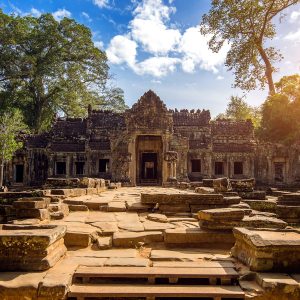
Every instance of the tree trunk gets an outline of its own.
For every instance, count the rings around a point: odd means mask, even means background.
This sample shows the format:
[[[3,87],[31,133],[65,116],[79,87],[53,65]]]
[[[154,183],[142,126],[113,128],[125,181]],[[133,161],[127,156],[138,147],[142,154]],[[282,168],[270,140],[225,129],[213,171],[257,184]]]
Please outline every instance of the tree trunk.
[[[258,50],[265,64],[266,70],[265,69],[265,73],[267,80],[269,89],[269,93],[270,95],[274,95],[275,93],[275,86],[273,80],[273,75],[272,77],[273,71],[273,69],[269,59],[265,51],[261,45],[259,45],[258,48]]]
[[[5,161],[1,160],[0,165],[0,187],[3,186],[4,174],[4,162]]]

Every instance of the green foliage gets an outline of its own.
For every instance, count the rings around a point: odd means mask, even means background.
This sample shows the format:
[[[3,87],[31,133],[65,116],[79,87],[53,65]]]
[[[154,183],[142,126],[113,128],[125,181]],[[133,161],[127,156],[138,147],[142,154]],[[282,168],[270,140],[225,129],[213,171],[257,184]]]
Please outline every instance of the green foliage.
[[[222,114],[221,114],[216,118],[223,118],[235,120],[246,120],[250,119],[256,129],[260,126],[261,117],[261,113],[259,108],[250,106],[243,98],[244,97],[235,96],[231,96],[230,100],[227,106],[226,112]]]
[[[262,110],[262,120],[260,133],[260,137],[271,142],[279,142],[287,144],[291,144],[300,139],[300,75],[287,76],[283,77],[279,82],[275,84],[276,88],[276,94],[269,96],[263,105]]]
[[[272,75],[275,70],[274,63],[282,58],[281,54],[273,47],[265,45],[267,41],[274,38],[276,34],[276,29],[273,22],[274,18],[282,13],[287,8],[300,2],[299,0],[242,0],[238,1],[226,0],[212,0],[212,6],[209,12],[202,17],[201,28],[202,34],[210,35],[209,48],[217,53],[225,42],[229,42],[231,46],[226,59],[226,65],[228,69],[233,71],[235,76],[235,87],[239,87],[247,91],[255,89],[258,85],[263,88],[268,84],[270,94],[275,94],[275,89]]]
[[[23,143],[17,140],[17,135],[22,131],[26,131],[27,127],[24,125],[22,113],[18,110],[12,110],[4,113],[0,114],[0,166],[0,186],[2,186],[3,176],[3,171],[4,163],[12,158],[16,150],[20,149]]]
[[[0,9],[0,95],[1,99],[0,110],[4,110],[10,107],[17,107],[22,111],[26,122],[36,133],[48,129],[56,114],[63,114],[69,117],[85,117],[88,105],[97,108],[108,105],[112,108],[125,106],[123,95],[120,91],[119,96],[111,99],[106,96],[112,92],[107,84],[109,77],[106,54],[94,45],[90,30],[72,19],[65,18],[59,22],[55,20],[51,14],[43,14],[39,18],[29,17],[11,16],[5,15]]]

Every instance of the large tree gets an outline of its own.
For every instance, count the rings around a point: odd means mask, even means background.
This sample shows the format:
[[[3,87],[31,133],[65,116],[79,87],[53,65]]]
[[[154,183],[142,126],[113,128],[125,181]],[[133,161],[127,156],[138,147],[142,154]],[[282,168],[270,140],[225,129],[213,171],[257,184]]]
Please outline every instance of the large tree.
[[[22,142],[18,141],[17,136],[23,131],[28,130],[23,121],[23,117],[19,110],[11,110],[4,113],[0,114],[0,188],[3,184],[3,178],[4,164],[12,158],[16,150],[22,147]]]
[[[111,91],[107,84],[109,77],[106,54],[95,46],[92,40],[91,30],[72,19],[64,18],[60,22],[55,20],[51,14],[45,14],[37,18],[29,16],[22,17],[4,14],[0,9],[0,95],[1,99],[0,108],[4,109],[11,106],[20,108],[24,115],[26,123],[36,132],[47,129],[57,114],[72,117],[84,117],[89,103],[95,108],[116,106],[120,109],[125,109],[123,94],[117,89],[119,97],[113,97],[113,104],[109,95],[116,92],[115,88]]]
[[[270,94],[275,94],[275,88],[272,75],[275,70],[274,63],[282,58],[278,50],[271,46],[266,45],[268,41],[274,38],[276,34],[276,28],[274,22],[276,17],[281,16],[285,9],[300,2],[300,0],[241,0],[237,1],[231,0],[212,0],[212,5],[210,11],[202,17],[201,30],[202,34],[210,34],[209,48],[217,53],[225,42],[229,42],[232,46],[227,55],[226,62],[228,69],[233,71],[235,76],[235,87],[239,87],[245,90],[252,90],[256,88],[258,83],[262,89],[267,82]]]
[[[279,82],[275,84],[276,90],[276,94],[269,96],[263,105],[262,110],[262,118],[260,134],[263,139],[272,142],[282,142],[287,144],[291,144],[300,140],[300,75],[287,76],[283,77]]]
[[[261,118],[261,113],[259,108],[251,106],[245,101],[244,97],[235,96],[231,96],[226,109],[225,113],[223,113],[217,116],[217,119],[223,118],[235,120],[251,120],[255,128],[258,128],[260,124]]]

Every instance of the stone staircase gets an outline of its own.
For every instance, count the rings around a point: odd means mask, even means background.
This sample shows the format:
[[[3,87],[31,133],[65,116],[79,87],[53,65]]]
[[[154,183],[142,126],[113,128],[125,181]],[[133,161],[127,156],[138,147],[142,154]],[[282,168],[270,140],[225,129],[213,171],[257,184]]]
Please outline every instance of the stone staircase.
[[[93,267],[79,266],[75,272],[73,278],[73,283],[68,294],[68,299],[86,300],[87,299],[144,299],[148,300],[161,299],[211,299],[215,300],[236,299],[245,299],[245,294],[238,285],[238,274],[233,267],[225,267],[215,262],[206,262],[200,267],[189,268],[185,267]]]

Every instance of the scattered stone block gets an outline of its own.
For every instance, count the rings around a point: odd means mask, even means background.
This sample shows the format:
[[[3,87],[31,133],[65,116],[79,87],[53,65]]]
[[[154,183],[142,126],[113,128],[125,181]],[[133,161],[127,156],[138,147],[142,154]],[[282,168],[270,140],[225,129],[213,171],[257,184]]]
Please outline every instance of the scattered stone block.
[[[232,187],[232,190],[238,192],[251,192],[254,190],[255,184],[255,179],[253,178],[249,178],[251,179],[230,179],[230,183]]]
[[[97,246],[100,250],[107,249],[111,248],[112,246],[112,237],[110,236],[107,236],[103,237],[98,237],[97,240]]]
[[[276,212],[279,218],[289,223],[293,223],[298,224],[300,223],[300,206],[291,206],[281,205],[277,205],[276,210]]]
[[[215,222],[214,221],[234,221],[241,221],[243,218],[245,214],[243,209],[233,208],[225,208],[221,209],[215,209],[203,210],[198,212],[198,216],[199,220],[203,220]]]
[[[236,241],[232,251],[233,256],[249,266],[252,271],[263,272],[267,271],[286,272],[297,272],[300,264],[300,233],[296,230],[253,229],[239,228],[234,228],[233,231]]]
[[[79,205],[81,204],[77,205],[73,205],[69,204],[68,207],[69,205],[69,210],[72,211],[87,211],[89,210],[87,206],[85,205]]]
[[[31,209],[18,209],[16,213],[18,219],[19,218],[31,218],[29,219],[36,218],[42,220],[48,220],[50,219],[50,215],[48,210],[46,209],[37,209],[33,208]]]
[[[114,234],[114,233],[118,231],[118,229],[117,222],[93,222],[95,223],[90,223],[90,225],[95,227],[99,228],[100,232],[102,236],[110,236]]]
[[[256,279],[260,286],[264,288],[265,289],[269,289],[282,288],[282,290],[286,289],[286,292],[292,293],[296,291],[299,287],[298,282],[293,279],[293,278],[286,274],[280,273],[256,273]]]
[[[253,210],[271,212],[276,213],[276,208],[277,206],[276,201],[270,200],[243,200],[243,202],[248,204]]]
[[[0,271],[37,271],[46,270],[53,266],[66,252],[63,238],[66,232],[66,226],[56,226],[50,225],[38,226],[6,225],[0,232]]]
[[[205,194],[214,194],[215,192],[214,188],[206,187],[196,187],[195,190],[196,193]]]
[[[144,222],[143,225],[145,231],[162,231],[162,232],[168,229],[174,229],[176,226],[172,224],[167,223],[155,222],[147,220],[147,221]]]
[[[213,187],[216,193],[219,193],[226,192],[231,190],[231,186],[229,178],[225,177],[224,178],[220,178],[216,179],[213,180]]]
[[[168,205],[162,204],[160,204],[159,207],[159,211],[163,213],[169,213],[186,212],[190,212],[190,206],[188,205],[172,205],[166,204]]]
[[[246,191],[242,191],[238,193],[241,198],[244,199],[248,199],[252,200],[250,199],[257,200],[265,200],[266,198],[266,192],[264,191],[250,191],[244,192]]]
[[[155,222],[167,223],[168,221],[168,217],[166,215],[162,214],[150,213],[152,214],[148,214],[147,216],[147,220],[148,219]]]

